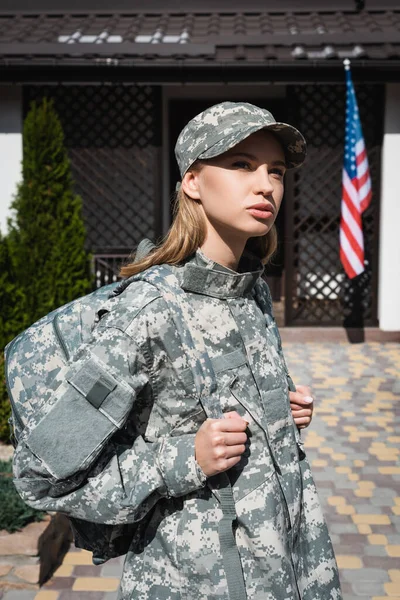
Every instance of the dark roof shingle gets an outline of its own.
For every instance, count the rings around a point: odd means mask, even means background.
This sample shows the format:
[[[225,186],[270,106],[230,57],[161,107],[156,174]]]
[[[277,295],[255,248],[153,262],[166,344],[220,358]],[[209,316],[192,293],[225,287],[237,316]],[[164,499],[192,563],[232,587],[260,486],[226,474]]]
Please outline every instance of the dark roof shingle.
[[[136,65],[150,59],[164,65],[179,60],[195,64],[207,59],[208,63],[260,64],[267,60],[294,62],[301,60],[323,61],[347,57],[366,60],[385,60],[400,59],[400,9],[391,11],[333,12],[240,13],[180,14],[68,14],[0,14],[0,59],[8,64],[40,64],[49,60],[64,64],[88,64],[105,57],[117,60],[119,64],[134,60]]]

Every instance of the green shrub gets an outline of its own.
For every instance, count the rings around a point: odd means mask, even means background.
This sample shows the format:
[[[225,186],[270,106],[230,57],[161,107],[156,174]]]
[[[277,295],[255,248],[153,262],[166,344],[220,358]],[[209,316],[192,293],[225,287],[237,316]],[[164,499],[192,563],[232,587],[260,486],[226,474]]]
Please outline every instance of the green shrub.
[[[9,461],[0,461],[0,504],[1,508],[0,515],[0,530],[4,529],[11,533],[16,531],[22,528],[30,522],[40,521],[44,518],[45,513],[33,509],[24,503],[19,496],[12,481],[12,463],[10,459]]]

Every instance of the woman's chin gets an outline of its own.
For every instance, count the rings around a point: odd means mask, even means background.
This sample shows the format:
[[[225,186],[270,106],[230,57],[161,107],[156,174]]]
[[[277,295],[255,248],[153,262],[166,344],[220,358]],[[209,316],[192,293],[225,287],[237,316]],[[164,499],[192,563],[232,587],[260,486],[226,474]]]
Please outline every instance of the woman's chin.
[[[248,233],[249,237],[260,237],[267,234],[270,230],[272,226],[272,225],[264,223],[259,223],[255,226],[253,225],[247,233]]]

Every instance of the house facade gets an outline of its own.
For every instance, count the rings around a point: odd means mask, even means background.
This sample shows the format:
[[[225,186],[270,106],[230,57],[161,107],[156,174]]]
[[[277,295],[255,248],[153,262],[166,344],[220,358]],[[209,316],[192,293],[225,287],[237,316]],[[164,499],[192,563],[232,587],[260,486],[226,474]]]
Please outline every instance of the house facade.
[[[116,276],[121,258],[129,254],[143,237],[159,240],[170,225],[173,193],[179,176],[173,153],[176,138],[186,121],[209,105],[225,100],[245,100],[269,109],[277,120],[293,123],[306,135],[309,151],[305,167],[287,175],[283,207],[277,221],[280,246],[267,274],[275,299],[284,298],[284,316],[286,325],[377,326],[386,331],[400,331],[400,237],[397,231],[400,220],[397,167],[400,150],[400,8],[397,1],[366,2],[334,1],[327,11],[320,2],[287,0],[260,2],[195,1],[143,2],[115,0],[111,8],[106,0],[71,0],[54,9],[51,0],[37,0],[34,10],[28,0],[15,0],[8,9],[0,2],[0,176],[3,192],[0,202],[0,224],[4,232],[11,198],[19,179],[22,154],[22,123],[32,101],[45,97],[52,98],[63,125],[77,189],[83,199],[88,248],[94,255],[98,285]],[[344,58],[350,59],[371,170],[374,199],[363,217],[366,263],[364,274],[348,281],[339,260],[339,232],[345,112]]]

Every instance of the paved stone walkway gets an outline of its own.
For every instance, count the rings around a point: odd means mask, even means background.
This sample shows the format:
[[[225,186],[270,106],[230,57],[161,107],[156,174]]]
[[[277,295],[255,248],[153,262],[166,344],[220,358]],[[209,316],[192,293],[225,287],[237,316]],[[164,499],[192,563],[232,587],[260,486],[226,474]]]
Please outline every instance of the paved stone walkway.
[[[306,446],[333,540],[340,569],[344,600],[400,600],[400,402],[400,348],[398,344],[384,344],[372,343],[356,345],[310,343],[306,344],[286,344],[285,351],[290,371],[296,383],[310,383],[317,399],[313,424],[305,435]],[[3,592],[2,600],[115,600],[123,559],[112,560],[101,567],[93,567],[88,552],[71,550],[52,580],[40,590],[32,583],[24,582],[24,575],[35,581],[35,566],[31,563],[24,566],[21,557],[4,556],[0,563],[0,587],[6,567],[17,560],[20,570],[11,577],[16,584],[20,582],[20,588]]]

